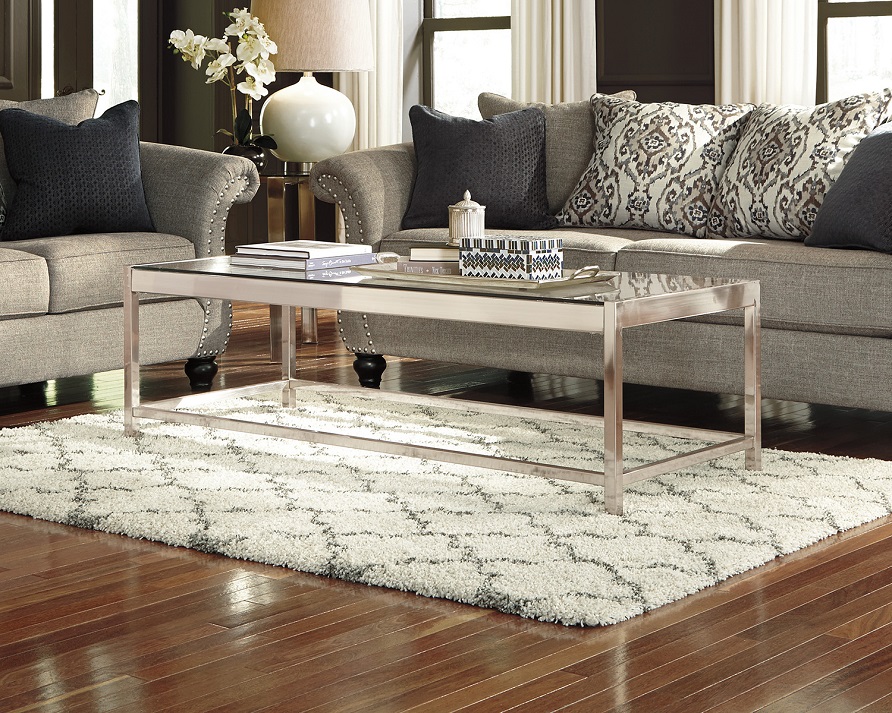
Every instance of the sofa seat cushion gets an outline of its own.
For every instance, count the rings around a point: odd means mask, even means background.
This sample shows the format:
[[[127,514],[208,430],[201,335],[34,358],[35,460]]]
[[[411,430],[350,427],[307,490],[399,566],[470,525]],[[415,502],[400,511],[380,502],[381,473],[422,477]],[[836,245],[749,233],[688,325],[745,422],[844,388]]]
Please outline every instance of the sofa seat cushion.
[[[624,246],[617,255],[616,270],[627,271],[717,277],[758,279],[761,283],[762,305],[762,326],[770,328],[869,336],[892,337],[892,291],[889,286],[892,275],[892,256],[876,252],[810,248],[798,242],[767,239],[748,239],[719,241],[678,238],[664,238],[638,241]],[[707,319],[707,321],[740,322],[742,317],[730,314]]]
[[[49,283],[49,313],[63,313],[119,305],[123,302],[124,267],[135,264],[174,261],[195,258],[194,246],[187,238],[159,233],[111,233],[34,239],[2,243],[5,248],[12,248],[43,258],[48,269]]]
[[[4,287],[0,292],[0,319],[8,319],[46,314],[49,308],[50,288],[47,263],[43,258],[29,253],[7,248],[0,248],[0,283]]]
[[[503,235],[515,237],[541,237],[551,239],[563,239],[564,266],[568,269],[577,269],[584,266],[597,265],[603,269],[610,270],[614,269],[615,256],[619,249],[636,240],[646,239],[664,234],[654,231],[643,231],[624,229],[570,227],[543,231],[499,230],[486,230],[487,235]],[[392,234],[383,240],[377,248],[381,251],[391,251],[403,255],[408,255],[410,248],[423,245],[445,245],[448,240],[448,229],[417,229],[400,231]]]

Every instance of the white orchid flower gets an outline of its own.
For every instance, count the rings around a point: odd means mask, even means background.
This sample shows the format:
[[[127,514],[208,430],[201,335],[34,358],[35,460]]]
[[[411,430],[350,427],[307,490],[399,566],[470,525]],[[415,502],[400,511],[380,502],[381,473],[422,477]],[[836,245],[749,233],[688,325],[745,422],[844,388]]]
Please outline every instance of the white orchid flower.
[[[190,62],[193,68],[199,69],[204,59],[208,40],[205,36],[200,35],[196,35],[190,30],[182,31],[176,30],[171,33],[169,42],[175,49],[179,51],[184,61]]]
[[[249,96],[255,100],[259,100],[264,96],[268,94],[268,91],[264,85],[258,85],[253,76],[248,76],[244,81],[239,83],[237,86],[238,91]]]
[[[269,36],[264,33],[263,35],[259,35],[258,38],[266,53],[261,55],[267,60],[270,54],[276,54],[278,50],[276,44]]]
[[[240,40],[237,47],[237,55],[239,60],[243,62],[253,61],[262,56],[265,50],[259,39],[253,35],[245,35]]]
[[[205,82],[209,84],[225,79],[228,72],[228,68],[237,61],[235,56],[228,52],[221,54],[214,60],[210,62],[205,73],[210,77]]]
[[[255,62],[246,62],[243,66],[246,73],[255,80],[255,82],[261,85],[269,84],[275,80],[275,73],[273,63],[266,59],[261,58]]]
[[[175,30],[171,32],[169,39],[169,43],[175,48],[179,50],[188,45],[193,41],[194,37],[192,30],[183,31],[179,30]]]
[[[211,38],[205,44],[206,51],[212,51],[220,53],[230,53],[230,47],[228,42],[222,39],[216,38]]]
[[[239,36],[254,25],[257,21],[246,7],[241,9],[235,9],[228,14],[232,21],[231,25],[226,28],[224,32],[226,36]]]

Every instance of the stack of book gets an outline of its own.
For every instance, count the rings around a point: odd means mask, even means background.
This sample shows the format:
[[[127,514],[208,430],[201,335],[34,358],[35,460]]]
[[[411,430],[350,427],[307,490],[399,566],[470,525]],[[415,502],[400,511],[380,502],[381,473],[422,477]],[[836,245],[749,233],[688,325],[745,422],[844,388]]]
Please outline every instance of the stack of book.
[[[231,264],[235,266],[252,267],[277,268],[304,272],[307,279],[328,277],[347,276],[351,273],[351,266],[370,264],[376,261],[370,245],[361,245],[302,240],[292,241],[239,245],[231,259]]]
[[[460,275],[459,258],[459,248],[449,246],[419,246],[410,248],[409,260],[401,260],[397,264],[398,271],[416,274],[449,275]]]

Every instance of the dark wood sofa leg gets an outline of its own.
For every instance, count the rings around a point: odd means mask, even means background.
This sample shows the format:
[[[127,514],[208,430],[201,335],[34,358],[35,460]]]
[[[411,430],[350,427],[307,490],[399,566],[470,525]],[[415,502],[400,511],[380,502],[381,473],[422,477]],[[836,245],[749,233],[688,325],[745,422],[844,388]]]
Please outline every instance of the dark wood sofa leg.
[[[189,358],[185,364],[184,371],[189,379],[192,390],[207,390],[211,388],[214,376],[218,373],[218,366],[215,360],[215,356],[206,357]]]
[[[355,360],[353,364],[354,370],[358,376],[361,386],[368,388],[379,388],[382,375],[386,368],[386,360],[382,355],[373,354],[355,353]]]

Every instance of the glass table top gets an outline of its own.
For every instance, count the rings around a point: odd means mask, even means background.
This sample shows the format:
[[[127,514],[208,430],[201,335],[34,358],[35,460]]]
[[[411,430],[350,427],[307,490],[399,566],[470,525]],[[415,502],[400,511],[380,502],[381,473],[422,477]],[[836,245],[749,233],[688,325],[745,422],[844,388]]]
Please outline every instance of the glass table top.
[[[742,279],[685,276],[632,272],[610,272],[611,278],[606,280],[556,283],[536,287],[515,285],[513,279],[487,280],[449,276],[407,275],[403,273],[388,272],[373,276],[354,271],[314,271],[310,273],[289,269],[231,265],[229,257],[215,257],[176,262],[158,263],[134,266],[139,270],[200,275],[213,275],[290,282],[311,282],[358,289],[398,289],[409,293],[416,291],[509,297],[515,299],[610,302],[631,300],[700,290],[749,282]],[[565,270],[565,277],[573,272]]]

